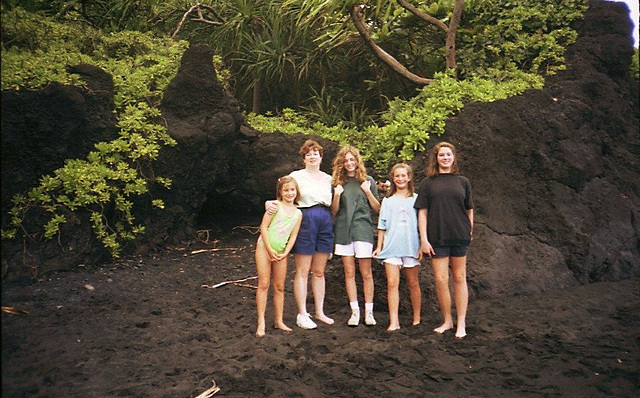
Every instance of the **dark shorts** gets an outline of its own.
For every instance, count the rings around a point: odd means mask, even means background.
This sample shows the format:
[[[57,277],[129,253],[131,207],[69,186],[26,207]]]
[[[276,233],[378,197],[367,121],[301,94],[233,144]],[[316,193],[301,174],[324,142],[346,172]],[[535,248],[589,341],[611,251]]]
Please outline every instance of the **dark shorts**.
[[[299,254],[332,253],[334,248],[333,222],[329,208],[322,206],[315,206],[310,208],[301,208],[303,216],[300,228],[292,253]]]
[[[464,244],[462,245],[433,247],[435,254],[433,257],[439,258],[450,257],[463,257],[467,255],[468,247],[469,249],[469,244]]]

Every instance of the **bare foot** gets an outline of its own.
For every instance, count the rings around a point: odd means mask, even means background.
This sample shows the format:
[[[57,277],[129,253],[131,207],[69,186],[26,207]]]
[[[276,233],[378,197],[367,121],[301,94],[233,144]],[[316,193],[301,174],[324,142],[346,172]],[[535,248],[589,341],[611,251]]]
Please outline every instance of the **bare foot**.
[[[265,327],[264,323],[258,323],[255,335],[256,335],[256,337],[260,338],[265,336]]]
[[[334,320],[331,318],[330,318],[324,314],[316,314],[314,317],[319,320],[329,325],[330,325],[334,324]]]
[[[455,336],[457,339],[461,339],[465,337],[466,335],[466,331],[465,324],[459,322],[457,326],[457,330],[456,331]]]
[[[421,322],[419,319],[418,320],[414,320],[412,324],[414,326],[416,326],[420,324]]]
[[[285,324],[283,323],[274,325],[275,330],[276,329],[279,329],[287,333],[291,333],[292,331],[292,329]]]
[[[392,332],[396,331],[400,329],[400,326],[398,325],[391,325],[387,328],[386,332]]]
[[[443,323],[442,325],[432,330],[435,332],[441,334],[448,330],[452,329],[453,328],[453,324],[449,323]]]

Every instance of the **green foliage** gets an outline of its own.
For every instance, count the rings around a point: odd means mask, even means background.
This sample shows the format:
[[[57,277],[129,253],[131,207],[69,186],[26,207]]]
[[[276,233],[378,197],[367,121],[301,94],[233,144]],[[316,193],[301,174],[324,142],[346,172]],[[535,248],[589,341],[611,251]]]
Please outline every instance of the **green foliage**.
[[[523,72],[514,72],[509,80],[487,79],[480,78],[467,81],[458,81],[443,73],[437,74],[435,82],[425,87],[415,96],[408,100],[397,98],[389,102],[389,109],[383,113],[381,118],[384,123],[380,125],[372,125],[362,128],[355,128],[344,122],[329,126],[318,122],[314,122],[290,109],[285,109],[279,116],[249,114],[248,121],[253,127],[265,132],[274,132],[316,134],[343,144],[356,145],[361,149],[366,160],[370,161],[378,172],[385,173],[391,164],[399,159],[410,160],[419,152],[424,150],[427,142],[431,135],[441,135],[444,131],[446,120],[456,114],[468,102],[490,102],[519,94],[528,89],[537,89],[542,88],[544,80],[542,76]]]
[[[639,80],[640,78],[640,70],[639,55],[639,51],[638,47],[634,47],[634,52],[632,56],[632,60],[630,68],[632,76],[637,80]]]
[[[133,198],[149,192],[149,184],[156,183],[166,188],[172,184],[169,179],[154,175],[151,163],[158,158],[162,146],[176,144],[163,126],[153,122],[161,113],[156,107],[164,90],[177,70],[180,58],[188,43],[155,38],[147,34],[126,31],[103,35],[95,30],[76,23],[59,24],[50,19],[15,8],[2,14],[3,43],[2,62],[2,89],[37,88],[54,81],[69,84],[82,84],[78,77],[67,72],[67,66],[83,62],[101,67],[113,76],[115,88],[115,103],[118,116],[119,137],[113,141],[97,143],[86,159],[70,159],[51,175],[42,177],[39,185],[26,194],[14,196],[9,229],[1,231],[3,238],[14,238],[21,229],[25,235],[41,235],[24,230],[23,222],[31,210],[42,209],[50,216],[43,228],[42,236],[48,240],[60,233],[60,226],[66,222],[65,212],[88,211],[94,233],[115,258],[119,255],[124,241],[131,240],[144,231],[144,227],[136,224],[133,214]],[[153,199],[151,205],[162,209],[165,205],[160,199]]]
[[[316,133],[339,142],[357,145],[378,171],[383,172],[397,159],[410,159],[424,149],[430,136],[443,134],[447,119],[453,116],[467,103],[475,101],[484,102],[507,98],[531,88],[542,88],[545,75],[551,75],[564,68],[564,53],[566,46],[574,42],[577,36],[571,25],[582,16],[588,5],[588,0],[571,0],[564,2],[549,0],[507,0],[498,2],[489,0],[470,0],[466,2],[456,44],[459,82],[442,71],[444,63],[443,33],[400,8],[394,1],[379,1],[367,3],[367,23],[375,40],[412,70],[434,79],[433,83],[420,90],[417,95],[399,96],[388,102],[375,123],[364,117],[355,127],[345,112],[350,92],[331,89],[312,90],[314,94],[302,109],[305,119],[290,109],[273,118],[252,115],[249,119],[255,128],[272,131]],[[334,16],[354,3],[349,1],[333,2],[319,0],[301,2],[308,20]],[[348,38],[353,36],[353,31],[346,25],[333,24],[319,40],[323,40],[321,47],[334,49],[354,45]],[[454,2],[450,0],[442,0],[416,5],[423,11],[447,23]],[[384,78],[370,79],[369,89],[381,96],[385,95]],[[288,4],[299,3],[295,0],[288,0]]]
[[[564,68],[564,53],[566,46],[573,43],[577,37],[577,32],[571,27],[575,20],[581,19],[588,6],[588,0],[569,0],[561,2],[550,0],[507,0],[498,2],[489,0],[471,0],[466,3],[458,36],[457,53],[460,75],[468,77],[483,76],[484,71],[491,69],[509,70],[514,69],[535,73],[552,74]]]

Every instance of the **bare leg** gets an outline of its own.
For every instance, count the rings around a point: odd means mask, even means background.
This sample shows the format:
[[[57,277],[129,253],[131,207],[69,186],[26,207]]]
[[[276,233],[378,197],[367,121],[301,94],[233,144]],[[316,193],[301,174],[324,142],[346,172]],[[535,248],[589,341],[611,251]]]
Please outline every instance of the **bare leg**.
[[[345,280],[345,288],[348,298],[349,302],[357,301],[357,288],[355,280],[355,257],[351,256],[342,256],[342,261],[344,270]]]
[[[286,277],[287,265],[287,260],[286,258],[273,264],[273,290],[274,312],[274,327],[282,330],[286,332],[291,332],[292,330],[283,322],[284,304],[284,289]]]
[[[468,304],[468,291],[466,273],[466,256],[462,257],[451,257],[454,286],[454,295],[456,307],[457,321],[457,327],[455,335],[456,338],[462,338],[466,336],[466,316]]]
[[[421,320],[421,291],[419,283],[419,266],[409,268],[405,268],[405,275],[407,282],[410,294],[410,298],[412,306],[413,314],[413,320],[412,325],[419,325]]]
[[[313,255],[301,254],[294,254],[294,260],[296,268],[294,279],[293,288],[298,314],[303,315],[307,314],[306,304],[307,298],[307,294],[308,278]]]
[[[449,257],[443,258],[432,258],[431,261],[434,274],[436,288],[436,292],[440,308],[443,318],[443,324],[433,330],[439,333],[444,333],[445,331],[453,328],[453,323],[451,313],[451,298],[449,288]]]
[[[323,307],[324,306],[325,290],[325,281],[324,272],[328,258],[328,253],[315,253],[312,257],[311,267],[312,277],[311,283],[314,296],[315,312],[315,318],[325,323],[330,325],[334,323],[334,320],[325,315]]]
[[[362,277],[363,281],[363,287],[365,303],[373,303],[374,295],[374,282],[372,274],[372,258],[359,258],[358,261],[360,273]],[[355,283],[355,274],[354,276],[354,285]]]
[[[265,247],[259,244],[256,247],[256,251],[255,255],[258,278],[258,287],[256,291],[257,322],[256,337],[263,337],[265,334],[265,316],[268,291],[270,283],[271,271],[271,262]]]
[[[387,280],[387,290],[389,314],[389,326],[387,329],[388,332],[394,331],[400,329],[398,310],[399,308],[399,290],[400,270],[400,266],[385,263],[385,268]]]

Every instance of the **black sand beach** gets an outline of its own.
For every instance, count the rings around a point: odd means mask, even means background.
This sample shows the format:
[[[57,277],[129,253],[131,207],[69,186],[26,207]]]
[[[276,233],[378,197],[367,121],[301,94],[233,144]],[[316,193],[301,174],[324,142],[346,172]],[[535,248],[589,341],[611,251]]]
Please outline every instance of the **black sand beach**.
[[[270,328],[262,340],[255,337],[255,289],[230,283],[214,289],[201,286],[256,276],[253,255],[255,236],[238,230],[224,239],[103,266],[80,265],[76,271],[53,274],[34,284],[3,286],[2,305],[27,314],[2,313],[2,397],[194,397],[211,387],[214,379],[220,389],[218,397],[383,397],[601,396],[630,397],[640,395],[640,294],[638,280],[604,282],[535,295],[471,300],[466,339],[459,341],[450,333],[435,335],[431,330],[440,320],[430,280],[428,263],[423,264],[421,272],[423,298],[422,325],[411,327],[407,291],[401,280],[401,331],[386,333],[387,320],[385,276],[382,267],[375,267],[375,310],[378,326],[347,327],[349,313],[339,258],[328,263],[326,312],[337,320],[333,326],[320,324],[317,330],[307,331],[296,327],[291,280],[295,268],[290,258],[284,320],[295,330],[290,335]],[[272,323],[271,296],[267,312],[267,323]],[[245,284],[256,284],[251,278]]]

